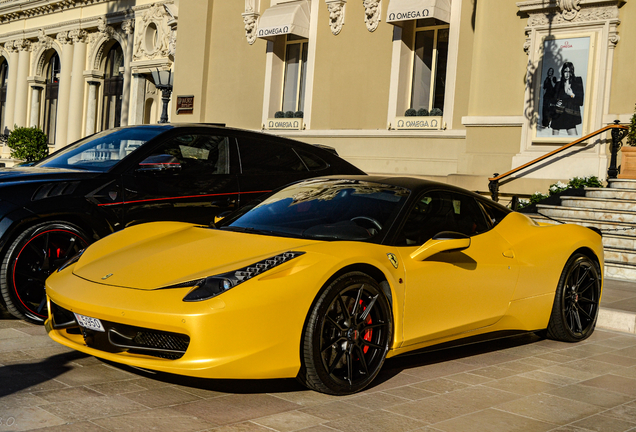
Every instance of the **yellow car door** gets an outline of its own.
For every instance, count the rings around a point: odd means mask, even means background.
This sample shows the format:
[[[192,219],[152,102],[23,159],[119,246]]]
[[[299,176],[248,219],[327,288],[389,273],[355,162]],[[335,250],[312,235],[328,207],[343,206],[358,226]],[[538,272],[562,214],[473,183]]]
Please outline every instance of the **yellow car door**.
[[[404,346],[410,345],[466,332],[494,324],[505,314],[515,290],[519,269],[514,253],[509,244],[493,227],[486,217],[482,208],[472,196],[446,191],[434,191],[423,194],[407,218],[399,236],[399,253],[405,269],[405,293],[403,323]]]

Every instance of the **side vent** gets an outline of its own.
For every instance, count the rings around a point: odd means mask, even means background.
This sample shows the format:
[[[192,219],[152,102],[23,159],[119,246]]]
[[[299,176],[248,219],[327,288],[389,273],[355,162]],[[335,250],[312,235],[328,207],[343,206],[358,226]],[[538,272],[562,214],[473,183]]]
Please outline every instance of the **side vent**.
[[[65,195],[69,195],[73,193],[79,184],[77,180],[76,182],[65,182],[51,183],[45,184],[39,187],[34,193],[31,199],[32,201],[36,201],[42,199],[59,196]]]

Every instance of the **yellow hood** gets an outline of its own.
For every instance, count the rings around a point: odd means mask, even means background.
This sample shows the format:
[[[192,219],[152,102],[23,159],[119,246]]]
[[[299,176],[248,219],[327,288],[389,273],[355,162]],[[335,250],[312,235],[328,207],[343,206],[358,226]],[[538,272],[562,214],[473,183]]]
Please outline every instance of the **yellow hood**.
[[[154,289],[238,269],[266,258],[291,250],[296,250],[317,241],[224,231],[179,222],[159,222],[134,226],[109,236],[90,246],[75,265],[73,271],[75,275],[90,281],[108,285],[147,290]]]

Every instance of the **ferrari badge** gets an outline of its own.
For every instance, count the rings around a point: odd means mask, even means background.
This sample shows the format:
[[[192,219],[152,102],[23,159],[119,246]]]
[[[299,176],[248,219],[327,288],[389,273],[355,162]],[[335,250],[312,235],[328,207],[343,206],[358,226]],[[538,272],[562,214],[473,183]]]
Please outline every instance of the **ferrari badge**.
[[[389,260],[396,270],[398,267],[398,260],[396,256],[392,253],[387,253],[387,256]]]

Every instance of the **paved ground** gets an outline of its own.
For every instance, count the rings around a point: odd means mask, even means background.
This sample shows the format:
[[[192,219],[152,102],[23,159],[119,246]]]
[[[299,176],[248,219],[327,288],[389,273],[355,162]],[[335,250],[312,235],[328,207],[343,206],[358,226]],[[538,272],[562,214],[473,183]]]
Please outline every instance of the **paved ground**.
[[[636,335],[599,329],[586,342],[575,344],[559,343],[528,335],[389,360],[372,387],[363,393],[349,397],[332,397],[306,390],[292,380],[250,381],[209,381],[142,372],[108,363],[65,348],[51,341],[42,328],[11,319],[0,319],[0,432],[30,430],[59,431],[190,431],[255,432],[304,430],[308,432],[466,431],[608,431],[636,431]],[[627,313],[636,313],[636,284],[608,281],[602,304]]]

